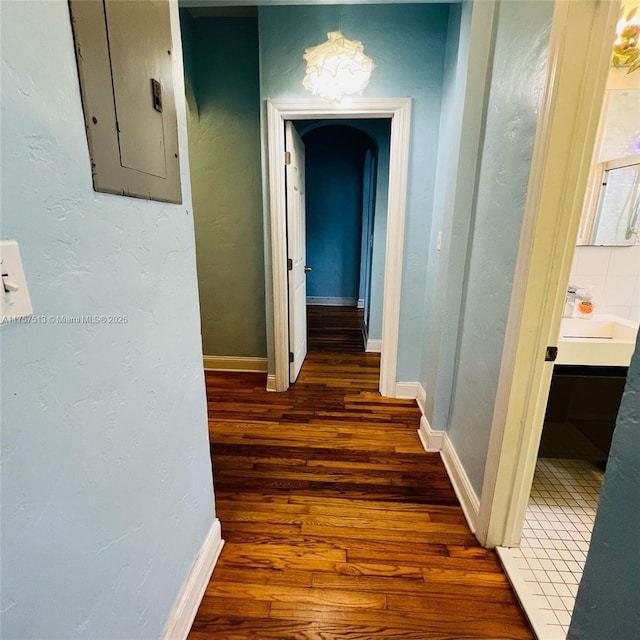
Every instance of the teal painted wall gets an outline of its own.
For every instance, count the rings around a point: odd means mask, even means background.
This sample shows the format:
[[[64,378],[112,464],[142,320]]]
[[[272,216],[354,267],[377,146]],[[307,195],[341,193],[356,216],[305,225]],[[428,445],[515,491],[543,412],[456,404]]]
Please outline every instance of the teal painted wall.
[[[397,380],[415,381],[419,378],[424,327],[425,281],[428,243],[433,202],[445,49],[448,26],[448,6],[439,4],[419,5],[382,5],[284,6],[259,7],[261,77],[261,99],[273,98],[310,97],[302,85],[305,66],[302,56],[305,48],[325,41],[327,32],[340,28],[346,37],[363,41],[366,54],[371,56],[377,66],[363,96],[409,96],[413,99],[412,122],[402,299],[400,313],[400,335]],[[272,315],[269,309],[268,328],[272,323]]]
[[[373,224],[375,209],[375,199],[376,181],[377,161],[375,147],[365,152],[364,170],[362,218],[361,242],[360,251],[361,258],[358,293],[359,300],[364,300],[365,296],[368,292],[370,287],[368,280],[370,274],[371,252],[370,242],[373,228]]]
[[[384,285],[384,278],[387,220],[389,177],[390,138],[390,119],[372,119],[355,121],[359,127],[377,142],[377,167],[375,185],[376,189],[374,207],[373,234],[373,243],[371,259],[371,278],[370,299],[368,303],[368,319],[365,317],[369,339],[382,339],[382,320]]]
[[[637,605],[640,591],[640,549],[638,543],[640,536],[640,479],[640,343],[639,339],[628,373],[627,381],[619,412],[601,492],[589,550],[568,635],[568,640],[627,640],[640,637],[640,610]]]
[[[365,317],[365,323],[368,323],[367,334],[369,339],[381,339],[382,333],[382,312],[383,308],[384,276],[389,175],[390,133],[390,119],[376,118],[374,119],[348,119],[315,121],[298,121],[299,131],[307,132],[318,126],[322,126],[330,124],[341,124],[358,129],[374,141],[377,155],[375,174],[375,195],[373,205],[374,210],[373,231],[373,245],[371,249],[371,285],[369,295],[370,299],[366,303],[369,317]]]
[[[471,2],[451,6],[449,14],[449,27],[444,69],[444,78],[437,166],[433,222],[430,235],[425,299],[424,346],[420,376],[420,382],[425,392],[425,414],[433,429],[446,429],[453,382],[454,358],[468,240],[468,232],[471,213],[469,205],[462,211],[455,212],[456,191],[461,187],[456,182],[461,145],[467,75],[468,53],[472,7]],[[463,188],[470,190],[474,188],[473,172],[467,171]],[[466,222],[454,226],[455,214]],[[474,101],[476,110],[482,101]],[[440,233],[440,251],[436,250]],[[454,271],[458,276],[457,281],[453,276]],[[478,89],[484,90],[484,83]]]
[[[471,224],[456,356],[455,380],[448,427],[449,436],[477,495],[481,492],[512,287],[540,102],[545,80],[548,43],[553,3],[542,0],[534,2],[500,2],[499,8],[491,82],[474,209]]]
[[[203,352],[211,356],[266,356],[265,299],[263,236],[258,57],[258,27],[256,18],[192,18],[187,11],[181,10],[185,56],[185,73],[193,92],[193,100],[189,100],[188,127],[202,329]]]
[[[180,590],[214,520],[212,481],[203,372],[184,102],[177,100],[183,200],[182,206],[93,192],[68,5],[64,2],[0,2],[2,33],[2,91],[0,95],[2,128],[2,239],[18,240],[35,315],[42,316],[124,315],[126,324],[67,324],[52,322],[0,326],[2,432],[1,505],[2,638],[50,640],[85,638],[128,640],[159,638]],[[174,78],[178,97],[183,91],[177,8],[172,2]]]
[[[340,125],[332,125],[315,129],[304,135],[306,171],[306,232],[307,264],[314,269],[307,275],[307,295],[313,297],[358,298],[359,291],[364,182],[364,163],[366,151],[371,141],[356,129]]]

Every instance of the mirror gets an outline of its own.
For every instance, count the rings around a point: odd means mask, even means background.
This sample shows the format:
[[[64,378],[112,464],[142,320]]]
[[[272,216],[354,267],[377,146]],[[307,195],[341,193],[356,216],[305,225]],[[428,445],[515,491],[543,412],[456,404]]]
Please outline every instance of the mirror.
[[[599,173],[601,177],[599,194],[591,236],[589,244],[609,246],[631,246],[636,244],[640,225],[640,154],[628,158],[602,163]]]
[[[603,107],[594,156],[595,161],[591,169],[578,244],[605,246],[632,246],[640,242],[640,89],[608,90]]]

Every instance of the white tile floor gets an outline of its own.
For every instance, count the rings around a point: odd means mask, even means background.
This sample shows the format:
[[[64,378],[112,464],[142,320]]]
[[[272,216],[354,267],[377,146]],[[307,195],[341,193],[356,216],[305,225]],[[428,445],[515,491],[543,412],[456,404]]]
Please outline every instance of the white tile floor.
[[[589,461],[546,458],[540,458],[537,462],[533,485],[525,520],[520,548],[498,549],[501,560],[539,640],[565,640],[589,545],[603,472]]]

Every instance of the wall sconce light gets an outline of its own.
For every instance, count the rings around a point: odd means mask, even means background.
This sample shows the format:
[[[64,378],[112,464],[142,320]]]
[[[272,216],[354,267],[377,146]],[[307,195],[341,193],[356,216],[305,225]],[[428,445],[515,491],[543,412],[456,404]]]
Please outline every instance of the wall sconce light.
[[[627,74],[631,73],[640,68],[640,49],[638,48],[640,32],[640,23],[637,19],[634,21],[638,8],[634,7],[624,18],[619,21],[616,31],[616,39],[613,46],[612,61],[613,66],[618,67],[628,67]]]
[[[328,40],[321,44],[305,49],[304,58],[307,62],[306,74],[303,83],[304,87],[313,94],[331,100],[340,101],[343,96],[362,92],[368,84],[371,74],[375,66],[371,58],[364,54],[364,48],[361,42],[347,39],[338,30],[327,34]]]

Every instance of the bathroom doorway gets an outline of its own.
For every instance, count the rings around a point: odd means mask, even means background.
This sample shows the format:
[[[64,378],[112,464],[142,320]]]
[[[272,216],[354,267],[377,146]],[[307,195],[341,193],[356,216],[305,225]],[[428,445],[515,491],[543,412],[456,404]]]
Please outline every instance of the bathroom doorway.
[[[558,640],[566,637],[590,542],[602,481],[630,360],[634,350],[640,317],[640,246],[637,208],[640,201],[640,138],[637,127],[637,114],[640,110],[640,73],[628,74],[625,68],[609,68],[577,237],[556,344],[558,348],[547,402],[537,459],[519,544],[509,547],[498,547],[498,552],[539,640]]]

